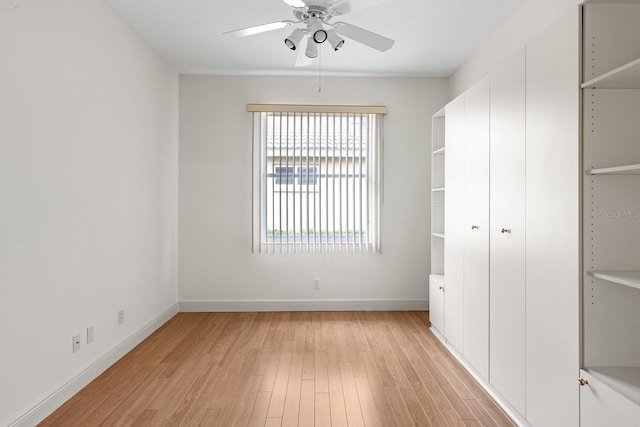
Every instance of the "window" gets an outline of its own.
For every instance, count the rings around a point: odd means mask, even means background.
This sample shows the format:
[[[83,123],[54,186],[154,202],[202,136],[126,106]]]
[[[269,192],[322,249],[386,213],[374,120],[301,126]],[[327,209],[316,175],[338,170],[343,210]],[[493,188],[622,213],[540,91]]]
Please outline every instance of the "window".
[[[306,185],[308,184],[314,186],[317,184],[317,180],[318,166],[312,166],[296,167],[294,176],[294,166],[275,166],[273,174],[271,174],[267,171],[267,177],[275,179],[275,185],[291,185],[295,183],[297,185]]]
[[[318,166],[309,167],[311,166],[305,166],[303,167],[297,167],[297,184],[302,185],[311,185],[315,186],[317,184],[317,180]]]
[[[248,111],[254,112],[254,212],[253,227],[254,251],[270,253],[295,252],[371,252],[380,250],[379,227],[381,192],[381,137],[383,106],[374,112],[360,111],[371,107],[347,107],[330,107],[248,105]]]
[[[280,185],[288,185],[294,183],[294,171],[293,173],[294,168],[290,167],[276,166],[275,169],[275,173],[271,176],[275,177],[275,184]]]

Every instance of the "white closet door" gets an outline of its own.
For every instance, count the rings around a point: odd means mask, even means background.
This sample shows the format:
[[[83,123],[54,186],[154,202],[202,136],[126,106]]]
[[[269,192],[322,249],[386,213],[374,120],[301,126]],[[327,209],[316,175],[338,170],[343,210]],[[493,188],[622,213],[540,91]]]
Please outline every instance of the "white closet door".
[[[463,297],[464,312],[463,317],[464,357],[483,378],[488,379],[489,367],[489,172],[490,80],[486,78],[475,85],[465,93],[465,140],[464,149],[465,153],[464,190],[465,199]]]
[[[577,8],[552,26],[527,46],[526,137],[526,218],[527,222],[526,245],[526,356],[527,364],[526,387],[526,405],[527,419],[532,426],[565,427],[577,426],[579,421],[579,388],[577,379],[579,363],[580,245],[580,168],[579,91],[580,15]]]
[[[490,284],[490,383],[521,415],[525,414],[525,202],[525,54],[524,48],[491,74],[491,179]]]
[[[461,95],[446,106],[445,136],[446,140],[445,173],[446,192],[445,213],[445,258],[444,273],[445,277],[444,314],[444,335],[450,345],[463,353],[463,269],[464,247],[464,143],[465,131],[465,97]]]

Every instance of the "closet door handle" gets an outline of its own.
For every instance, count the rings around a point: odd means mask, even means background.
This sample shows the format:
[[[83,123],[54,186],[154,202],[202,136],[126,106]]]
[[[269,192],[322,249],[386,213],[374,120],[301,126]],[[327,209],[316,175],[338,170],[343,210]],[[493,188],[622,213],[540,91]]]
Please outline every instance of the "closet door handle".
[[[501,233],[510,233],[511,231],[511,230],[506,228],[502,228],[501,231]]]
[[[439,286],[439,290],[444,291],[444,287],[443,286]]]
[[[475,225],[472,225],[471,228],[472,230],[476,230],[479,229],[479,226]]]

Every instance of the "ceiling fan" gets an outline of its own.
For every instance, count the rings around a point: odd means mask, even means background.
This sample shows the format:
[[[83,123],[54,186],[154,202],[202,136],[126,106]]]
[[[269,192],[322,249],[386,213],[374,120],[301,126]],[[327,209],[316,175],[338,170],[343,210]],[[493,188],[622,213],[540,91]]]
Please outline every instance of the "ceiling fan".
[[[282,0],[292,8],[295,21],[285,20],[225,32],[224,35],[243,37],[302,24],[301,27],[295,28],[291,34],[283,41],[289,49],[298,51],[296,66],[308,65],[312,60],[318,56],[318,45],[328,41],[334,51],[341,49],[345,42],[344,38],[350,39],[382,52],[389,50],[394,45],[394,40],[345,22],[329,22],[335,17],[344,15],[352,11],[349,4],[346,0]]]

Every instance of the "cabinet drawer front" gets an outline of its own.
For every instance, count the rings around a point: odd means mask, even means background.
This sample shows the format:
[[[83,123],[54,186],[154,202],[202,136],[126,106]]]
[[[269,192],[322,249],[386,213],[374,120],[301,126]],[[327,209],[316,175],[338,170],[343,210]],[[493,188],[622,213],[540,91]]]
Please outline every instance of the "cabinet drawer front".
[[[640,427],[640,407],[602,382],[586,371],[581,371],[582,378],[588,380],[589,384],[585,386],[580,387],[580,427],[600,427],[605,426],[628,427]]]

